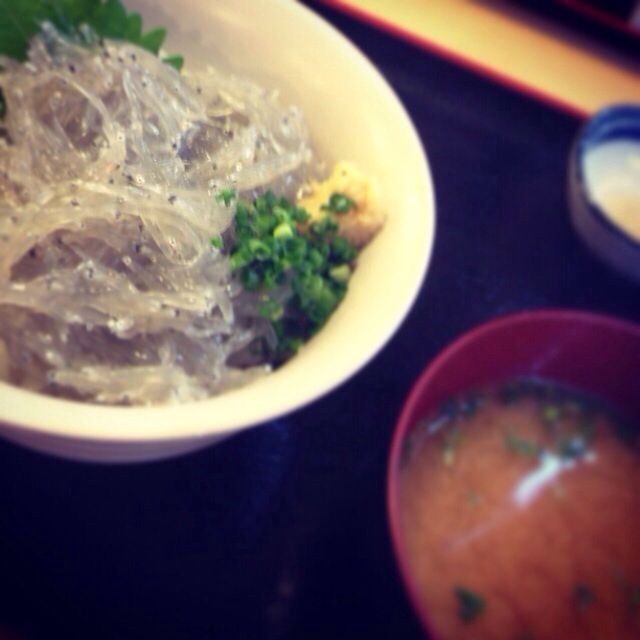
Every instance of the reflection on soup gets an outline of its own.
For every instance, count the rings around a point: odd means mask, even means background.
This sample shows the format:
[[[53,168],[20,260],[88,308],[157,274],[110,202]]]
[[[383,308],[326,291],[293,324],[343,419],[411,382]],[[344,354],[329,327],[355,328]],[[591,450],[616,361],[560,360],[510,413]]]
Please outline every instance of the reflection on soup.
[[[437,638],[460,640],[529,640],[640,639],[640,461],[637,432],[595,401],[546,381],[521,380],[459,398],[447,404],[439,414],[419,422],[406,438],[400,471],[399,505],[403,547],[419,602]]]

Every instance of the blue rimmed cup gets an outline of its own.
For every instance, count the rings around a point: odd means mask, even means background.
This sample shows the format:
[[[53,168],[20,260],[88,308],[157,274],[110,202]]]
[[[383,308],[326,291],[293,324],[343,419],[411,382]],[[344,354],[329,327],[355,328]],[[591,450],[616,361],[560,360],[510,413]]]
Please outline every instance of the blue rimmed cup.
[[[572,148],[569,162],[568,193],[572,222],[586,244],[598,257],[618,271],[640,282],[640,105],[622,104],[608,107],[598,112],[582,127]]]

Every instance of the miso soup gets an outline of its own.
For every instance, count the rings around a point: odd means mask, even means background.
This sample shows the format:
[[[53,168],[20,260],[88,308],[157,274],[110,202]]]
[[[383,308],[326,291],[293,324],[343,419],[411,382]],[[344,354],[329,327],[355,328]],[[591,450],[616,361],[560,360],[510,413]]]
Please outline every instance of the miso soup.
[[[640,638],[640,460],[637,430],[608,406],[579,392],[545,381],[528,379],[515,381],[459,396],[417,424],[406,437],[399,475],[399,508],[402,542],[417,597],[436,638],[458,640],[628,640]]]

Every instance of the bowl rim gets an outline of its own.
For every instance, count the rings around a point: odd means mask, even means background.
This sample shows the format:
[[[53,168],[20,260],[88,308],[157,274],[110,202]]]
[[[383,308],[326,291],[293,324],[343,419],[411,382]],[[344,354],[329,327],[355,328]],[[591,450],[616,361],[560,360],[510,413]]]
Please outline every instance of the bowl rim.
[[[313,28],[323,30],[325,36],[331,39],[340,51],[348,51],[361,73],[366,74],[402,124],[420,161],[416,171],[421,175],[419,205],[429,218],[423,251],[412,277],[411,291],[389,324],[366,351],[366,355],[353,358],[337,375],[326,379],[318,387],[306,389],[292,401],[288,398],[271,403],[265,410],[242,401],[244,387],[229,390],[207,399],[174,405],[120,407],[63,399],[25,389],[0,381],[0,426],[13,431],[63,440],[103,443],[141,444],[202,439],[204,441],[250,428],[296,411],[331,392],[368,364],[386,345],[405,319],[420,292],[432,258],[437,225],[435,191],[431,168],[423,143],[406,109],[392,87],[365,54],[333,25],[304,5],[283,0],[274,0],[274,4],[286,7]],[[272,376],[249,382],[247,386],[259,385]],[[187,407],[191,414],[186,422],[184,413]],[[221,406],[220,416],[215,414]]]
[[[401,527],[399,519],[398,478],[399,466],[398,462],[401,454],[403,441],[414,422],[413,415],[424,390],[446,362],[454,355],[469,344],[484,336],[505,328],[541,321],[570,321],[580,323],[590,323],[618,329],[636,335],[640,341],[640,324],[608,314],[583,310],[559,308],[545,308],[520,311],[504,314],[480,323],[465,331],[444,346],[427,364],[413,384],[403,403],[394,427],[387,458],[386,481],[386,513],[394,559],[403,586],[413,611],[425,631],[431,636],[434,632],[430,622],[428,612],[423,609],[410,570],[410,561],[403,550]]]
[[[577,192],[585,208],[585,215],[591,215],[608,234],[637,251],[640,252],[640,241],[626,232],[608,216],[601,206],[593,200],[587,182],[584,169],[584,161],[585,153],[591,148],[595,148],[601,143],[597,140],[588,140],[599,130],[608,123],[613,122],[631,112],[640,119],[640,104],[630,103],[620,103],[607,106],[598,111],[580,127],[570,154],[571,169],[574,175]],[[640,120],[636,120],[637,133],[640,140]]]

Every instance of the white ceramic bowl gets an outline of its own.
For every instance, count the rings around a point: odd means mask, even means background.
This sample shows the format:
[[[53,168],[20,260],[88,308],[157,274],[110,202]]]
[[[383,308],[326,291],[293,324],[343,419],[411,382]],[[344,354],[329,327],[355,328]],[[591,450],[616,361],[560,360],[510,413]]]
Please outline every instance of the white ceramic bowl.
[[[147,27],[162,25],[168,28],[167,50],[184,53],[186,60],[209,59],[216,66],[253,77],[263,84],[280,88],[285,99],[304,108],[316,149],[330,161],[342,159],[354,161],[379,182],[381,205],[389,214],[384,228],[362,254],[346,298],[325,328],[285,366],[259,381],[211,399],[179,406],[140,408],[107,407],[51,398],[0,383],[0,433],[6,438],[41,451],[75,459],[111,462],[156,459],[190,451],[220,440],[240,430],[290,412],[322,396],[354,374],[387,342],[407,313],[423,281],[433,245],[435,218],[433,189],[428,165],[419,138],[399,101],[378,72],[352,44],[312,12],[290,0],[190,0],[179,5],[170,0],[129,0],[128,7],[141,11]]]

